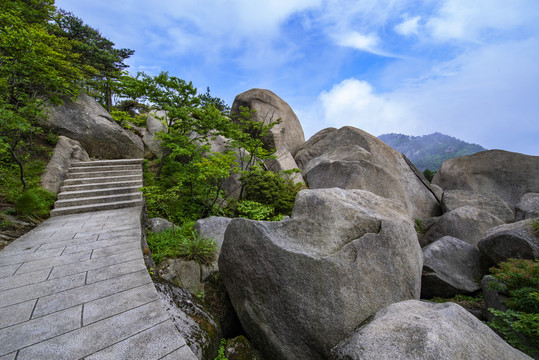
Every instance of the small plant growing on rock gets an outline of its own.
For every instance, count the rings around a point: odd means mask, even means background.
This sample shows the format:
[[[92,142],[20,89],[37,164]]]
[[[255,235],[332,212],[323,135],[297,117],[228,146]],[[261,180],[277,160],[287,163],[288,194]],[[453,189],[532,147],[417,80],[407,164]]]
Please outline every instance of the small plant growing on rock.
[[[539,220],[537,219],[532,219],[531,221],[531,225],[533,229],[534,233],[535,236],[539,237]]]
[[[421,234],[425,234],[426,230],[424,225],[421,219],[417,218],[415,220],[415,228],[417,233]]]

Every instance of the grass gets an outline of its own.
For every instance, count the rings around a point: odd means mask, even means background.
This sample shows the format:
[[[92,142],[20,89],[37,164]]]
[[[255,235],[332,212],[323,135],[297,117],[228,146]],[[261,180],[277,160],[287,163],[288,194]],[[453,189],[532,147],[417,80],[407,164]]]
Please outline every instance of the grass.
[[[447,298],[435,297],[429,300],[439,303],[451,302],[455,303],[463,307],[471,309],[481,309],[483,305],[483,294],[479,293],[478,295],[472,296],[460,294],[455,295],[455,297],[451,298]]]
[[[210,262],[215,258],[217,251],[216,245],[212,239],[205,238],[197,234],[193,229],[193,222],[187,222],[179,228],[169,229],[159,233],[150,233],[147,239],[148,245],[152,253],[152,257],[157,266],[166,258],[182,258],[186,260],[193,260],[200,264],[206,264]]]

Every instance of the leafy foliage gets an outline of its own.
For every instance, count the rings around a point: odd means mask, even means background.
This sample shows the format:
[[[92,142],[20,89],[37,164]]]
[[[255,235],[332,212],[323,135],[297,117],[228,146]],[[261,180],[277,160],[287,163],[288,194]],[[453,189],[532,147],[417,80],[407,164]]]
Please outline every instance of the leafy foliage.
[[[222,338],[224,339],[221,339],[217,357],[216,356],[215,360],[228,360],[228,359],[225,355],[226,339]]]
[[[449,298],[433,297],[430,301],[441,303],[448,302],[452,302],[460,305],[466,308],[476,309],[480,309],[483,305],[483,294],[481,293],[474,296],[459,294],[455,295],[453,298]]]
[[[505,302],[509,309],[505,312],[493,309],[488,309],[496,316],[489,325],[504,337],[508,343],[534,357],[539,356],[539,260],[508,259],[507,261],[501,263],[496,267],[491,268],[492,275],[504,285],[499,290],[509,294],[509,299]]]
[[[255,201],[247,200],[243,200],[237,203],[237,213],[239,217],[260,221],[266,220],[267,221],[280,221],[285,217],[281,214],[275,215],[275,209],[270,205],[266,205],[259,203]]]
[[[56,199],[56,195],[39,187],[35,187],[23,192],[16,202],[16,210],[18,214],[23,216],[41,218],[48,217],[50,211],[53,206]]]
[[[244,174],[241,179],[246,191],[246,199],[254,201],[262,204],[271,206],[274,210],[273,216],[282,215],[291,215],[296,195],[300,190],[305,188],[304,184],[295,184],[288,174],[284,174],[267,171],[259,167],[255,167],[252,171]]]
[[[179,228],[171,228],[159,233],[150,233],[147,239],[148,245],[152,253],[152,258],[157,265],[162,262],[165,258],[183,258],[187,260],[193,260],[201,264],[205,264],[212,260],[216,255],[216,246],[213,240],[204,238],[200,236],[192,229],[194,224],[193,222],[186,222]]]

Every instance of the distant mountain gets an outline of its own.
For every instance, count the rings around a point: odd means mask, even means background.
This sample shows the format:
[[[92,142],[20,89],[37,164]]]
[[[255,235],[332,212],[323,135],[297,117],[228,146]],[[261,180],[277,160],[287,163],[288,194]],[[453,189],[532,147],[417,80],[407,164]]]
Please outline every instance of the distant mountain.
[[[475,144],[471,144],[450,136],[439,133],[421,136],[411,136],[400,134],[391,133],[381,135],[377,137],[410,159],[419,170],[423,171],[427,169],[434,171],[438,170],[442,163],[446,160],[456,157],[473,154],[485,150],[482,146]]]

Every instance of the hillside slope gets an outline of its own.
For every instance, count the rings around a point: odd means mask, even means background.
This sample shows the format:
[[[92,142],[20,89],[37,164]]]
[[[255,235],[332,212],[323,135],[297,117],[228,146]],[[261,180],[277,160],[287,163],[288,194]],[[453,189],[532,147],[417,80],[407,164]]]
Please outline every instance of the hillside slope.
[[[407,157],[422,171],[429,169],[433,171],[438,170],[443,161],[456,157],[473,154],[485,150],[482,146],[475,144],[471,144],[453,137],[439,133],[435,133],[422,136],[411,136],[400,134],[391,133],[378,136],[383,141]]]

